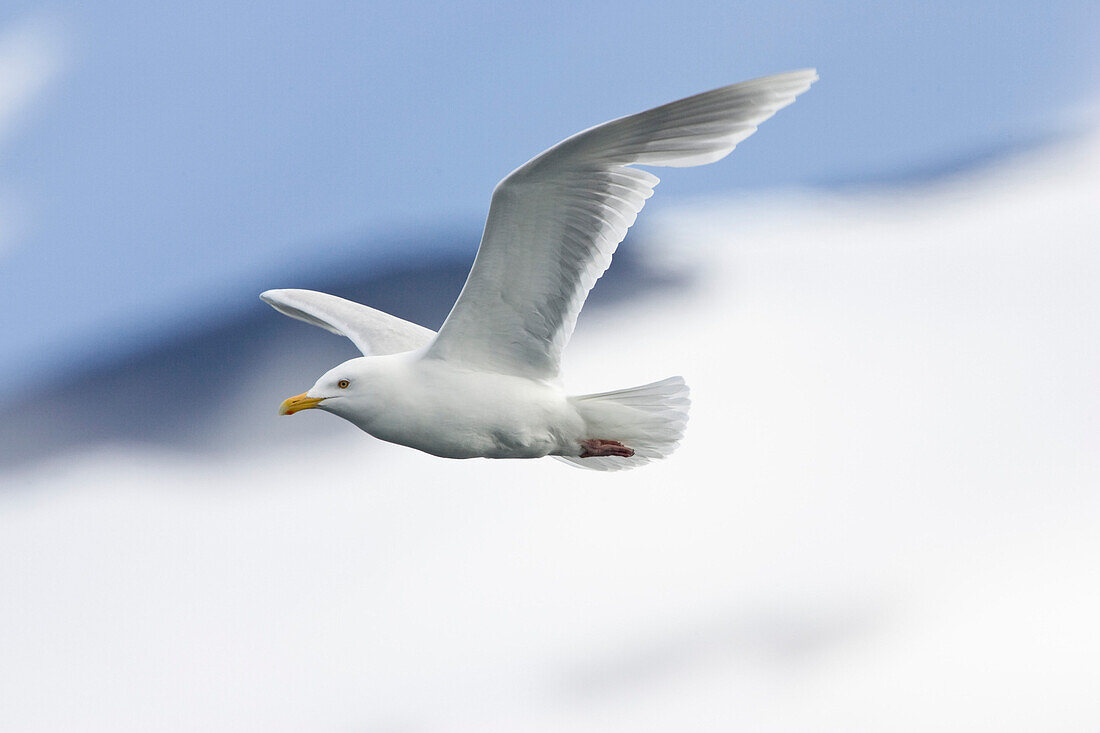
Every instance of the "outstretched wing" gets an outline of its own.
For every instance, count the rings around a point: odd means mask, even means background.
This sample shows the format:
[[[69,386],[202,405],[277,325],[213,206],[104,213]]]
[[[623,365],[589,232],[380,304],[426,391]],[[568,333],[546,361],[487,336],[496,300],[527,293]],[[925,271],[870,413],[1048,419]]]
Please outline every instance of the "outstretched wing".
[[[572,333],[579,312],[590,290],[609,265],[613,254],[659,179],[630,165],[686,167],[707,164],[726,156],[763,121],[791,102],[817,79],[815,70],[803,70],[766,77],[717,89],[593,127],[562,141],[509,174],[496,186],[480,247],[465,286],[427,354],[478,369],[550,380],[558,376],[561,352]]]
[[[431,330],[375,309],[335,296],[315,291],[296,289],[267,290],[260,295],[261,299],[283,314],[349,338],[364,355],[381,355],[413,350],[427,345],[436,334]]]

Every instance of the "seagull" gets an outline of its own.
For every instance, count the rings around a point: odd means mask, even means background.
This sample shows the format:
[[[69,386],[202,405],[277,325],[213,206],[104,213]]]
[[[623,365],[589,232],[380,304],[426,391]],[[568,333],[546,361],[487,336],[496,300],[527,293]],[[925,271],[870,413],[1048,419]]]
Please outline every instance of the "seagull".
[[[313,408],[333,413],[379,439],[447,458],[534,458],[553,456],[576,466],[604,471],[634,468],[672,454],[684,435],[690,402],[687,383],[679,375],[641,386],[596,394],[567,395],[560,374],[561,357],[585,299],[660,179],[635,165],[682,167],[706,165],[725,157],[763,121],[791,103],[819,77],[810,69],[768,76],[719,88],[592,127],[565,139],[511,172],[495,187],[478,252],[461,293],[438,332],[372,308],[325,293],[298,289],[267,290],[259,297],[281,313],[349,338],[363,354],[328,371],[307,391],[283,401],[278,413],[286,415]]]

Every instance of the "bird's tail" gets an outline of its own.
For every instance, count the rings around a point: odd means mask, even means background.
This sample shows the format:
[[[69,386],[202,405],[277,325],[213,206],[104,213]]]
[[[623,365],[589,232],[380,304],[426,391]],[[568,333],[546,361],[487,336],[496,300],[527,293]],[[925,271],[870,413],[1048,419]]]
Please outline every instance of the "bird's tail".
[[[609,471],[635,468],[657,459],[665,458],[675,450],[684,434],[690,405],[689,390],[682,377],[676,376],[653,383],[616,391],[569,397],[585,422],[588,438],[617,441],[635,450],[633,457],[602,456],[586,458],[563,456],[558,458],[578,467],[596,470]]]

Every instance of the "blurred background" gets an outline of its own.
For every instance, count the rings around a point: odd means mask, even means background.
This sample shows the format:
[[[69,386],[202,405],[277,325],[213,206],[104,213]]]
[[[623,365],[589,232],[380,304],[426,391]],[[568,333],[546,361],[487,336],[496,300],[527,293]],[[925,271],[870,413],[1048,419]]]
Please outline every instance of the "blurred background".
[[[8,2],[0,8],[0,381],[0,729],[13,730],[683,731],[688,730],[1084,730],[1100,728],[1100,635],[1100,388],[1100,6],[1095,2],[729,2],[522,4],[158,2]],[[272,312],[255,297],[268,287],[327,290],[438,328],[472,262],[492,187],[507,172],[563,137],[602,121],[746,78],[813,65],[822,80],[721,162],[702,168],[657,170],[663,181],[587,304],[566,357],[566,385],[580,394],[683,374],[693,389],[693,419],[681,451],[663,464],[607,476],[550,462],[448,461],[381,443],[328,414],[277,418],[277,404],[356,351],[349,342]]]

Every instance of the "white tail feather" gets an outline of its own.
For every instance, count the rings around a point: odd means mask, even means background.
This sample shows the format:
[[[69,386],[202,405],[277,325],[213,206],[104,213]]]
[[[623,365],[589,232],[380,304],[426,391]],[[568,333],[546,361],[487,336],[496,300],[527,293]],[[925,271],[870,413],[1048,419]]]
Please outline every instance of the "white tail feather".
[[[689,390],[682,377],[676,376],[649,384],[611,392],[569,397],[586,423],[589,438],[619,441],[636,452],[629,458],[611,456],[586,458],[563,456],[557,458],[578,467],[606,471],[630,469],[670,455],[677,447],[684,434],[690,405]]]

